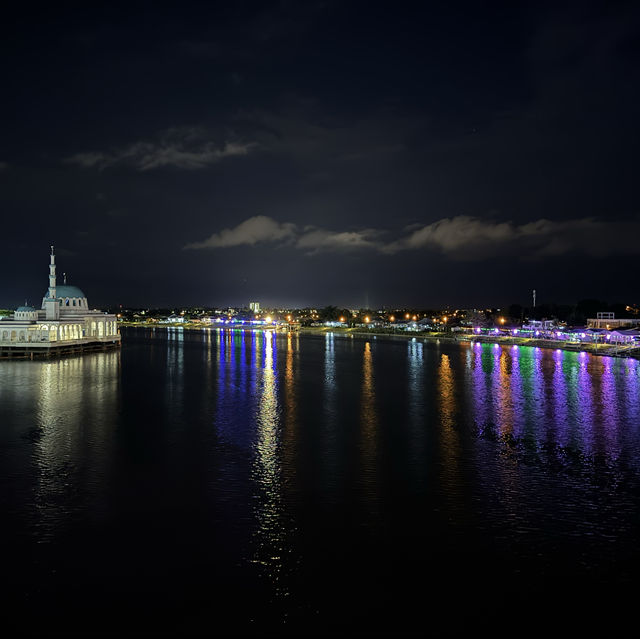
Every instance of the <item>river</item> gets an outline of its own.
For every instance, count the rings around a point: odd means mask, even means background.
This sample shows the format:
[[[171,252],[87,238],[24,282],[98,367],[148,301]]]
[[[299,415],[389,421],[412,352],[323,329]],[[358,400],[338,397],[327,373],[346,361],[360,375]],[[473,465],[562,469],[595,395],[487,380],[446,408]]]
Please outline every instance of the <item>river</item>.
[[[640,519],[640,361],[526,347],[381,338],[371,339],[216,330],[124,329],[122,350],[52,361],[9,361],[0,363],[0,449],[5,627],[24,636],[412,636],[462,636],[489,631],[494,636],[618,635],[633,620]]]

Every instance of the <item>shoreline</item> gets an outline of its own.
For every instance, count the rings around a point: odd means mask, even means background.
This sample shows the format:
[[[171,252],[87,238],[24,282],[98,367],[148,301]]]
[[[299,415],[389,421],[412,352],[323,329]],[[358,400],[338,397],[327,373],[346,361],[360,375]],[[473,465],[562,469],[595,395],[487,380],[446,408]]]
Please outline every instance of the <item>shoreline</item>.
[[[471,343],[475,342],[491,344],[525,346],[579,353],[584,352],[597,356],[623,358],[640,359],[640,348],[628,350],[616,345],[579,342],[566,342],[544,339],[507,336],[471,335],[467,334],[455,335],[448,333],[413,333],[357,328],[315,327],[302,327],[291,334],[320,335],[330,333],[344,337],[377,338],[421,339],[427,341],[443,341],[459,343]],[[165,324],[145,323],[123,323],[119,325],[128,328],[178,329],[191,331],[214,330],[222,328],[228,330],[255,331],[269,331],[288,334],[290,331],[281,331],[275,327],[223,327],[186,324],[175,326]]]
[[[626,351],[614,345],[604,344],[565,342],[543,339],[506,336],[474,335],[465,334],[459,335],[453,335],[446,333],[405,333],[383,332],[372,330],[368,332],[357,329],[336,330],[329,327],[300,328],[300,332],[311,334],[329,332],[363,338],[372,337],[386,337],[406,339],[421,339],[425,341],[444,341],[456,343],[482,343],[504,345],[512,345],[542,348],[550,350],[560,350],[577,353],[584,352],[594,355],[612,357],[640,359],[640,347],[630,351]]]

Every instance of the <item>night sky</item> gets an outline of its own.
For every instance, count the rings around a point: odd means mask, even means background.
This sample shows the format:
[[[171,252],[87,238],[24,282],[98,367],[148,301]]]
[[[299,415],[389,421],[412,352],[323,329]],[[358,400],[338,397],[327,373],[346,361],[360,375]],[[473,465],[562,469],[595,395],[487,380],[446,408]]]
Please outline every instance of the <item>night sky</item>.
[[[0,308],[40,302],[47,286],[49,244],[56,244],[60,272],[87,293],[91,305],[158,306],[195,305],[308,305],[462,307],[528,303],[534,287],[540,302],[570,302],[589,297],[628,303],[639,303],[640,207],[640,8],[631,4],[488,3],[290,2],[161,3],[51,4],[43,10],[26,3],[23,15],[3,15],[1,30],[0,247]]]

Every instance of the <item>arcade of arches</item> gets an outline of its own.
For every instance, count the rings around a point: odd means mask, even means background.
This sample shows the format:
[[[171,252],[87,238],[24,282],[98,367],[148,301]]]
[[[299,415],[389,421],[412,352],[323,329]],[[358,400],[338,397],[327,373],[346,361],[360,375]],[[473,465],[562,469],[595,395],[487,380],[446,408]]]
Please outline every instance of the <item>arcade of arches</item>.
[[[78,323],[71,322],[57,323],[45,323],[28,326],[13,327],[9,325],[3,327],[0,322],[0,342],[20,343],[55,342],[60,342],[74,340],[80,340],[88,338],[98,339],[112,337],[118,334],[116,321],[98,318],[87,318],[86,322]]]

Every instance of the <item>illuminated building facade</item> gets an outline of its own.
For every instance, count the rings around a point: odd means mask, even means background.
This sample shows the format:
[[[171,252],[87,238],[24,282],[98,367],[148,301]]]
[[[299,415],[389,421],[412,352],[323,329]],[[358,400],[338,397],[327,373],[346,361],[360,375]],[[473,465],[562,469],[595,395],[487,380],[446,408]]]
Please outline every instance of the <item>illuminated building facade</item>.
[[[86,295],[76,286],[67,285],[65,276],[63,285],[57,286],[55,254],[52,246],[49,268],[49,287],[42,300],[42,304],[40,309],[25,305],[18,308],[10,318],[4,318],[0,323],[0,350],[7,354],[16,349],[26,354],[48,354],[62,349],[79,351],[95,347],[119,346],[120,340],[115,315],[89,309]]]
[[[640,319],[636,318],[620,318],[616,319],[614,312],[598,312],[596,318],[589,318],[587,321],[587,327],[590,328],[610,329],[640,327]]]

